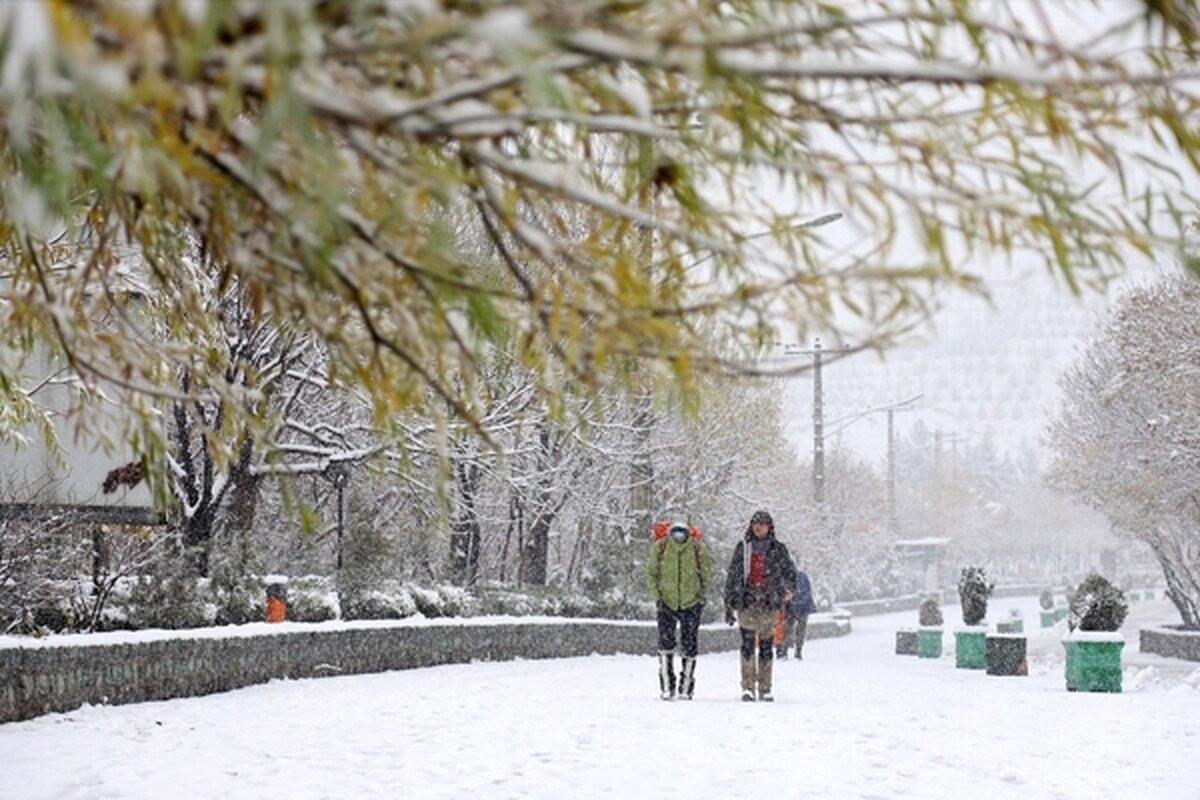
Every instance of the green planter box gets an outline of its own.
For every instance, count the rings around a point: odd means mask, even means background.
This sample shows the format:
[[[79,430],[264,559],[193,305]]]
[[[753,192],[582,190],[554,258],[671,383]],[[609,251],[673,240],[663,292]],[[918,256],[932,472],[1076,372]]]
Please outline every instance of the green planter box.
[[[1024,676],[1028,674],[1026,651],[1026,638],[1020,633],[997,633],[988,635],[986,639],[986,671],[988,675],[1007,676]]]
[[[1147,589],[1143,593],[1144,599],[1148,600],[1152,600],[1155,598],[1155,594],[1154,590]]]
[[[1073,691],[1121,693],[1122,676],[1121,655],[1125,642],[1120,633],[1078,631],[1062,641],[1066,654],[1065,676],[1067,690]]]
[[[985,627],[978,630],[970,629],[955,631],[955,653],[956,667],[967,669],[986,669],[986,639],[987,633]]]
[[[917,656],[923,658],[940,658],[942,654],[942,628],[919,628],[917,632]]]
[[[917,631],[910,629],[903,629],[896,632],[895,651],[896,655],[918,655],[918,638]]]
[[[1055,621],[1061,620],[1066,618],[1068,614],[1068,608],[1064,606],[1060,606],[1055,608]]]
[[[1042,610],[1040,613],[1040,619],[1041,627],[1044,628],[1052,627],[1057,620],[1057,616],[1055,610]]]

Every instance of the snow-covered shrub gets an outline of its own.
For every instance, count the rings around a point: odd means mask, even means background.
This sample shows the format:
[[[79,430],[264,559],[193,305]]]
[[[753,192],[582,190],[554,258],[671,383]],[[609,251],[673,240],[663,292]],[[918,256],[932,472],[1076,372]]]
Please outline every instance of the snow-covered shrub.
[[[568,617],[597,617],[598,604],[590,597],[580,594],[568,594],[563,597],[560,606],[560,615]]]
[[[107,600],[95,620],[94,631],[129,630],[133,627],[129,619],[129,615],[132,604],[131,600],[133,592],[137,584],[137,578],[126,576],[111,581]]]
[[[444,611],[444,616],[473,616],[479,613],[480,604],[472,592],[460,586],[441,584],[436,587],[440,603]]]
[[[441,598],[436,590],[418,586],[412,586],[409,591],[419,613],[426,617],[433,618],[445,616],[441,603]]]
[[[433,618],[438,617],[467,616],[478,614],[483,606],[470,591],[461,587],[449,585],[439,585],[432,587],[410,586],[409,590],[418,610],[425,616]]]
[[[353,593],[345,592],[341,598],[342,619],[401,619],[413,616],[418,613],[418,607],[409,588],[397,581],[391,580],[382,582],[377,588]]]
[[[340,618],[340,603],[329,577],[310,575],[288,580],[287,619],[293,621],[316,622]]]
[[[1053,590],[1049,587],[1045,587],[1039,594],[1039,603],[1042,609],[1048,611],[1053,609],[1055,603]]]
[[[58,591],[42,600],[33,610],[32,619],[35,631],[72,632],[79,630],[79,608],[73,601],[73,593],[66,582],[55,582],[59,587]]]
[[[127,620],[133,629],[160,628],[172,630],[207,626],[215,623],[216,607],[210,600],[207,581],[193,577],[183,568],[173,568],[169,565],[163,568],[165,574],[140,576],[132,585],[128,600]]]
[[[962,620],[965,625],[978,625],[986,617],[988,598],[994,588],[994,584],[988,584],[986,573],[982,567],[969,566],[963,568],[958,585],[958,590],[962,614]]]
[[[922,602],[919,608],[918,615],[920,625],[926,627],[937,627],[943,625],[943,616],[937,598],[929,597]]]
[[[1070,597],[1068,620],[1068,625],[1071,630],[1079,629],[1086,631],[1118,631],[1124,621],[1128,611],[1128,605],[1123,592],[1101,575],[1093,573],[1085,578]]]
[[[242,576],[236,579],[214,578],[212,585],[213,602],[217,610],[215,619],[216,625],[239,624],[262,621],[265,615],[266,589],[263,579],[256,576]]]
[[[535,614],[535,606],[528,595],[499,586],[477,587],[476,593],[480,604],[480,612],[485,615],[514,616],[526,616]]]
[[[66,516],[38,521],[0,520],[0,633],[17,633],[38,634],[48,632],[48,627],[58,631],[69,622],[70,612],[63,597],[63,583],[85,570],[91,559],[90,542]],[[8,494],[9,486],[2,485],[0,494]]]

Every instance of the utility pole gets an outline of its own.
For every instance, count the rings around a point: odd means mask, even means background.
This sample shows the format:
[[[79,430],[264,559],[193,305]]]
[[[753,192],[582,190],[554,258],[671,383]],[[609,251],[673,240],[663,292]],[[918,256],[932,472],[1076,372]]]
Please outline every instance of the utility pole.
[[[812,496],[815,503],[819,505],[823,504],[825,496],[825,472],[824,429],[822,367],[823,359],[823,352],[820,338],[815,338],[813,349],[799,349],[786,345],[785,355],[811,355],[813,359],[813,478]]]
[[[825,465],[824,452],[824,434],[823,401],[821,339],[817,338],[812,349],[814,377],[813,420],[814,441],[813,446],[813,499],[818,505],[824,502]]]
[[[887,458],[888,480],[888,519],[889,533],[894,540],[898,530],[898,521],[896,499],[895,445],[894,428],[894,408],[888,407],[887,412]]]
[[[896,503],[896,444],[894,416],[896,412],[912,410],[912,405],[924,395],[918,394],[905,400],[877,406],[843,417],[833,420],[827,424],[833,427],[835,434],[857,421],[871,414],[882,411],[887,413],[887,501],[889,533],[895,535],[898,529],[898,519]]]
[[[894,420],[894,416],[897,411],[905,411],[912,410],[912,404],[924,395],[918,394],[908,399],[892,403],[885,407],[887,414],[887,459],[888,481],[888,523],[890,535],[894,538],[898,533],[898,519],[896,497],[896,446]]]

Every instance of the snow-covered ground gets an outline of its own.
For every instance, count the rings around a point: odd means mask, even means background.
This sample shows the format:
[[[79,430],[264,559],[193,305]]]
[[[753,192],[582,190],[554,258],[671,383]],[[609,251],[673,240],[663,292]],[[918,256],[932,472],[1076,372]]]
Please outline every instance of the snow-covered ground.
[[[735,653],[700,657],[696,701],[665,703],[657,699],[653,658],[624,656],[459,665],[364,676],[278,682],[213,696],[116,707],[96,707],[0,726],[0,797],[9,798],[590,798],[611,797],[914,798],[1188,798],[1200,797],[1200,666],[1137,653],[1136,622],[1172,619],[1164,601],[1135,605],[1128,634],[1124,694],[1070,694],[1063,686],[1060,628],[1039,632],[1034,598],[992,600],[992,618],[1003,618],[1011,606],[1023,609],[1030,634],[1031,675],[1000,678],[954,668],[952,651],[935,661],[893,655],[894,630],[915,620],[915,612],[855,619],[851,637],[810,641],[803,661],[777,662],[774,705],[739,702]],[[947,622],[957,619],[957,607],[946,608]]]

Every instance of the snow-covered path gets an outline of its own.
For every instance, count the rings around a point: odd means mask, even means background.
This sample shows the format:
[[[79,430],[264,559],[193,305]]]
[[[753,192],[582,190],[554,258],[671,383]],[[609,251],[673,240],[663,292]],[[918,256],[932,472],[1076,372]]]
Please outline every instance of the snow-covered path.
[[[912,622],[915,612],[855,619],[852,637],[809,642],[803,660],[777,663],[775,704],[748,704],[738,701],[735,653],[701,657],[696,701],[667,703],[657,700],[653,659],[623,656],[449,666],[375,675],[276,683],[213,696],[119,707],[94,707],[0,727],[0,798],[518,798],[681,797],[944,798],[1200,798],[1200,670],[1139,655],[1120,695],[1067,693],[1054,631],[1031,632],[1031,676],[1004,678],[955,669],[950,653],[936,661],[892,655],[894,629]],[[1031,599],[993,601],[997,612],[1019,605],[1036,627],[1036,606]]]

